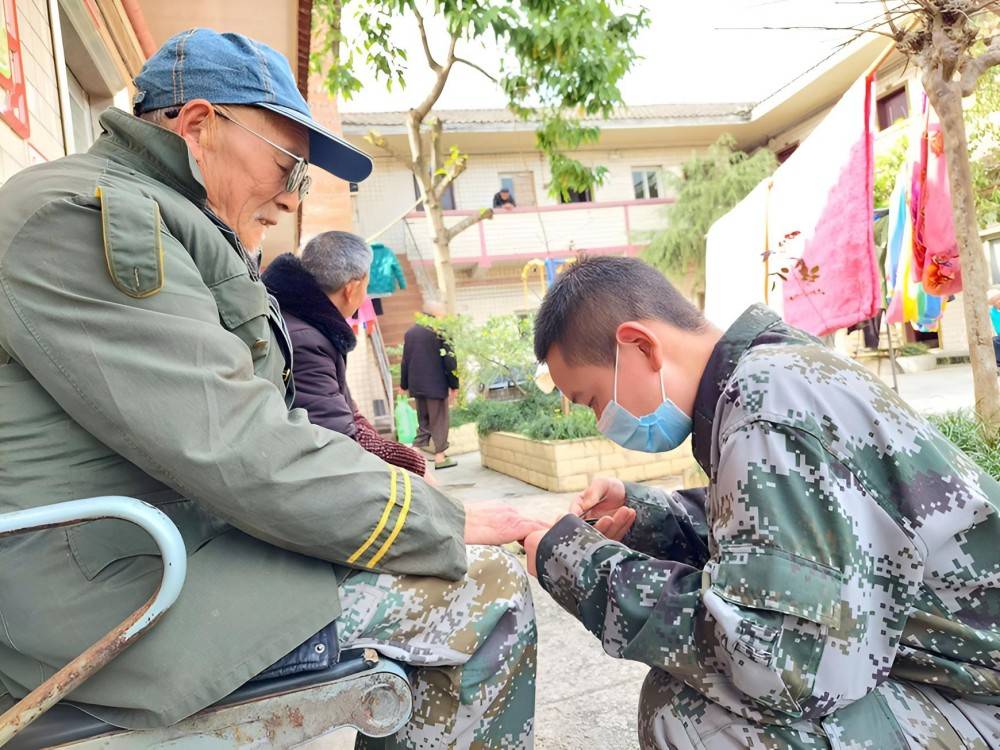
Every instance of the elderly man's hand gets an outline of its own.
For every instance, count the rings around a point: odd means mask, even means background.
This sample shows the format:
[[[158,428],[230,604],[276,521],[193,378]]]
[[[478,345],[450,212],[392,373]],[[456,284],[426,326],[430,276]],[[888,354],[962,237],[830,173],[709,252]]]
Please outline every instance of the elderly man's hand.
[[[466,520],[465,525],[465,543],[472,544],[499,545],[522,540],[532,532],[548,530],[550,524],[526,517],[510,505],[496,501],[465,503]]]

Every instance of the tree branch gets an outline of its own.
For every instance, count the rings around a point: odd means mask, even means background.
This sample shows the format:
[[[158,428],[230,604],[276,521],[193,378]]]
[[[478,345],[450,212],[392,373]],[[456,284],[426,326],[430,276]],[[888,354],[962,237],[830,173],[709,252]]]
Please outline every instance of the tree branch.
[[[498,79],[493,75],[477,64],[465,58],[459,57],[455,57],[455,62],[464,64],[480,72],[492,82],[497,83]]]
[[[494,212],[492,208],[485,208],[474,214],[468,216],[446,230],[448,242],[463,231],[483,220],[493,218]]]
[[[411,116],[415,117],[419,126],[430,111],[441,95],[455,60],[455,49],[458,39],[458,35],[452,34],[446,64],[438,66],[436,71],[437,75],[433,86],[428,95],[420,105],[410,111]]]
[[[429,42],[423,18],[414,4],[412,11],[416,18],[423,50],[428,64],[432,71],[436,72],[440,72],[442,66],[434,59],[429,46]]]
[[[974,93],[979,78],[990,68],[1000,64],[1000,36],[993,39],[984,52],[965,63],[961,76],[961,88],[963,96],[969,96]]]
[[[468,161],[466,156],[462,155],[460,159],[455,164],[451,172],[448,174],[436,185],[435,190],[437,196],[440,199],[449,186],[466,170]]]

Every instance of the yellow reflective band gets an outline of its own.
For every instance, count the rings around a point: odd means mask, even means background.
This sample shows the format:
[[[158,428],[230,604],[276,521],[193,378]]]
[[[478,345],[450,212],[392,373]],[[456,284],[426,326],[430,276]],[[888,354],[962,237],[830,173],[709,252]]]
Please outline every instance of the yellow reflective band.
[[[387,540],[369,562],[368,567],[374,567],[389,549],[402,529],[410,506],[412,493],[411,480],[408,472],[403,471],[404,489],[404,499],[403,504],[392,532]]]
[[[392,510],[395,505],[397,493],[397,469],[391,466],[390,481],[390,496],[383,512],[373,532],[359,548],[346,560],[350,564],[355,563],[360,556],[371,546],[385,527]]]

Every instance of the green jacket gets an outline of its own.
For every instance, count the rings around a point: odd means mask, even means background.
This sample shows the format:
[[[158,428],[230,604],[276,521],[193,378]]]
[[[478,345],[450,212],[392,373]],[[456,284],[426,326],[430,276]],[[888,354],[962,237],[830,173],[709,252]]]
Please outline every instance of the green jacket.
[[[224,696],[339,616],[338,580],[349,567],[458,579],[465,573],[464,512],[453,500],[367,453],[348,437],[311,425],[305,412],[285,407],[286,367],[278,319],[247,255],[230,230],[207,212],[199,173],[182,138],[120,111],[108,110],[100,119],[106,132],[89,152],[24,170],[0,189],[0,513],[73,499],[111,494],[137,497],[156,505],[178,525],[190,555],[187,581],[178,603],[149,634],[72,695],[96,715],[122,726],[145,727],[175,722]],[[153,543],[142,531],[123,522],[107,520],[0,540],[0,686],[20,697],[141,605],[156,588],[162,567]]]
[[[951,695],[1000,704],[1000,513],[1000,486],[872,374],[780,320],[763,306],[751,307],[717,344],[694,402],[694,455],[711,480],[706,493],[677,493],[627,484],[627,501],[638,516],[623,544],[609,541],[578,519],[566,516],[542,539],[537,556],[540,583],[602,641],[608,654],[643,662],[668,672],[728,710],[753,721],[781,724],[813,719],[846,747],[885,747],[896,733],[874,688],[890,677],[925,684]]]

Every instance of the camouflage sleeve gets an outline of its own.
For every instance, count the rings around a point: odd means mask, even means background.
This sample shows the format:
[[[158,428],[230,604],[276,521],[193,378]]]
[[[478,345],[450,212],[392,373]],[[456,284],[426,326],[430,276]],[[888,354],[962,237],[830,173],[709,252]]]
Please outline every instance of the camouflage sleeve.
[[[539,583],[556,601],[602,641],[606,651],[613,656],[628,658],[625,651],[656,611],[659,621],[667,616],[665,607],[677,608],[677,613],[697,607],[700,594],[701,570],[681,562],[656,560],[623,544],[609,540],[575,515],[566,515],[541,540],[536,557]],[[674,622],[679,628],[694,623],[688,614]],[[684,637],[690,640],[692,634],[688,632]]]
[[[655,558],[675,560],[699,568],[703,566],[708,558],[706,512],[707,487],[670,492],[659,488],[633,483],[625,483],[626,495],[626,505],[636,511],[636,518],[630,531],[622,541],[627,547]]]
[[[574,517],[562,518],[540,542],[536,560],[541,586],[600,639],[607,653],[665,669],[727,709],[755,720],[782,723],[822,716],[865,695],[887,677],[912,598],[912,589],[897,584],[888,565],[920,566],[918,553],[856,478],[809,433],[781,425],[757,422],[743,425],[723,439],[713,495],[713,556],[702,569],[674,560],[657,560],[606,538]]]

